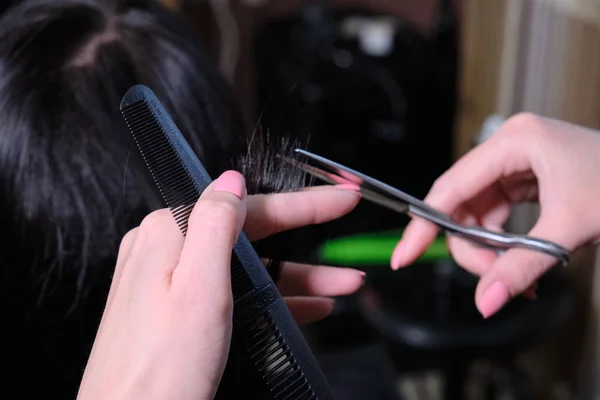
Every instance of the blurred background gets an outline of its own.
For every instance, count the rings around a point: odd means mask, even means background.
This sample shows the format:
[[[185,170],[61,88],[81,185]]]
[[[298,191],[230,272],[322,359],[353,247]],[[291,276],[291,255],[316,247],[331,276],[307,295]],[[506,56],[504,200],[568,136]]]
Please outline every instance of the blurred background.
[[[310,150],[364,172],[422,198],[438,175],[477,143],[486,139],[507,116],[524,110],[600,129],[600,1],[588,0],[162,0],[168,6],[189,20],[236,92],[248,125],[276,136],[296,137],[307,143]],[[443,251],[404,270],[392,273],[381,255],[354,261],[340,256],[343,246],[363,246],[371,240],[382,246],[381,254],[388,254],[407,221],[395,213],[361,204],[350,216],[321,228],[323,237],[319,246],[299,247],[294,257],[360,268],[368,273],[367,282],[358,295],[338,300],[333,317],[305,329],[332,386],[369,394],[355,398],[385,399],[591,399],[600,397],[600,388],[594,387],[600,372],[597,349],[597,309],[600,304],[595,251],[576,253],[572,269],[550,272],[540,283],[537,301],[517,299],[496,316],[484,322],[473,305],[475,279],[460,270]],[[507,229],[522,233],[532,226],[538,210],[525,205],[515,209]]]

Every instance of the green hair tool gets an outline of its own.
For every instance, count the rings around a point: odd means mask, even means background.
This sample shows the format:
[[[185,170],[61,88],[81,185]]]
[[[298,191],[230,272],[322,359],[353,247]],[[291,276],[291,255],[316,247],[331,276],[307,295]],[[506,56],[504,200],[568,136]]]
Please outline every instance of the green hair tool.
[[[327,241],[319,248],[318,255],[320,262],[333,265],[344,266],[359,266],[368,265],[372,266],[381,265],[389,266],[393,250],[401,237],[403,232],[402,230],[387,231],[341,237]],[[446,260],[451,260],[451,255],[447,249],[444,237],[438,237],[423,255],[419,259],[420,262]]]

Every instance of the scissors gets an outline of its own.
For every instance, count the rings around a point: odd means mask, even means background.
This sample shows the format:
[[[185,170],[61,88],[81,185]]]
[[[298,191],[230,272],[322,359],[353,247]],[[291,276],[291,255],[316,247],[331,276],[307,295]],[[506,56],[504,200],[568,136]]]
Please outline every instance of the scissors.
[[[570,263],[570,253],[566,248],[549,241],[524,235],[496,232],[488,230],[478,226],[464,226],[456,222],[448,215],[436,210],[422,201],[400,190],[359,172],[320,156],[301,149],[296,149],[295,152],[307,157],[319,167],[284,156],[286,161],[295,165],[311,175],[331,184],[337,185],[342,184],[355,186],[360,192],[364,199],[400,213],[405,213],[420,217],[435,224],[448,234],[463,238],[483,247],[490,248],[499,253],[511,248],[523,248],[543,253],[555,257],[564,267]]]

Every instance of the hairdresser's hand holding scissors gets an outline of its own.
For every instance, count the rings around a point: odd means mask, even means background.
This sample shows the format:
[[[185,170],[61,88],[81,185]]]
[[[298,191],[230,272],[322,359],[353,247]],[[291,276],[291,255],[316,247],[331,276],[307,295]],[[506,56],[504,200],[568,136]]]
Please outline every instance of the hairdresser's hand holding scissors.
[[[249,240],[256,240],[284,230],[335,219],[349,212],[359,201],[358,194],[333,188],[319,188],[293,193],[246,197],[244,178],[236,172],[229,171],[223,174],[205,190],[190,216],[187,236],[183,238],[169,210],[154,212],[144,220],[140,227],[130,232],[123,240],[105,310],[79,393],[78,399],[132,399],[193,400],[213,398],[224,369],[231,339],[233,302],[231,290],[230,261],[232,249],[243,226]],[[362,285],[363,275],[360,271],[286,264],[278,286],[283,295],[292,296],[285,300],[298,322],[313,321],[324,317],[332,310],[333,301],[325,297],[352,293]]]
[[[528,235],[554,242],[571,251],[586,244],[596,242],[600,236],[600,133],[565,123],[524,114],[511,118],[491,138],[468,153],[436,181],[424,202],[440,211],[451,215],[458,221],[466,225],[477,224],[491,230],[502,231],[502,227],[509,215],[511,204],[527,202],[539,202],[541,210],[539,219]],[[522,249],[511,249],[500,255],[450,235],[448,242],[450,250],[458,263],[472,272],[481,276],[476,293],[476,303],[481,313],[486,317],[495,313],[513,297],[533,288],[537,279],[556,262],[554,258],[539,252]],[[396,268],[412,264],[432,242],[438,231],[436,226],[419,218],[413,218],[392,256],[392,266]]]

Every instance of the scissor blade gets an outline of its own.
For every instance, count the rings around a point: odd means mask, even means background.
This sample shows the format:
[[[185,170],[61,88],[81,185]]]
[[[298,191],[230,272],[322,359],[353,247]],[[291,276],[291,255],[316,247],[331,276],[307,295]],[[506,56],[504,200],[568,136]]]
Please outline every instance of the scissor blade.
[[[324,181],[333,185],[344,184],[353,184],[358,188],[363,198],[374,203],[400,213],[406,213],[409,209],[409,205],[405,202],[395,199],[391,199],[362,186],[354,182],[311,165],[287,157],[283,157],[285,161],[294,165],[309,174]]]
[[[295,152],[299,153],[309,158],[326,170],[326,173],[333,174],[342,178],[347,183],[351,183],[359,185],[364,189],[368,189],[371,191],[387,198],[394,198],[401,202],[422,210],[427,213],[435,216],[439,219],[450,220],[448,216],[432,208],[420,200],[402,191],[373,178],[340,164],[318,155],[312,153],[302,149],[296,149]]]
[[[315,167],[294,159],[282,155],[283,160],[301,169],[305,172],[326,182],[330,184],[335,185],[346,182],[339,182],[335,175]]]

